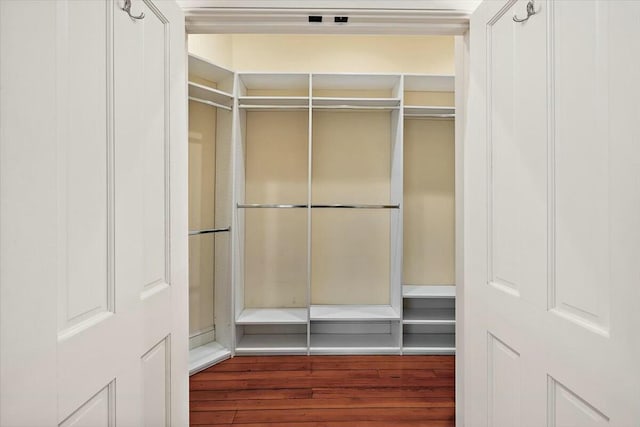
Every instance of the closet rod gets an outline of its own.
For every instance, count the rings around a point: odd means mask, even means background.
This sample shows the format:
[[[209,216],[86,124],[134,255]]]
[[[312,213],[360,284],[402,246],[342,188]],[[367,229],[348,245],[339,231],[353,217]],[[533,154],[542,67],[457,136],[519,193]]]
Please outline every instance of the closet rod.
[[[356,209],[400,209],[400,204],[379,204],[381,205],[373,204],[312,204],[310,208],[333,208]],[[307,208],[308,204],[238,204],[237,208]]]
[[[274,110],[274,109],[279,110],[305,110],[305,111],[309,109],[309,105],[264,105],[244,104],[240,104],[238,108],[242,109],[265,110],[269,109]]]
[[[306,204],[238,204],[237,207],[240,208],[306,208],[309,206]]]
[[[401,205],[397,204],[382,204],[378,205],[374,204],[313,204],[311,208],[334,208],[357,209],[399,209]]]
[[[226,227],[227,228],[202,229],[204,230],[189,231],[189,236],[195,235],[208,234],[213,233],[226,232],[230,231],[230,227]]]
[[[311,107],[314,109],[339,110],[399,110],[401,106],[367,106],[345,105],[315,105]]]
[[[419,118],[430,119],[453,119],[455,118],[455,114],[404,114],[404,118],[414,118],[421,119]]]
[[[212,101],[210,101],[195,97],[189,97],[189,100],[201,103],[219,108],[226,109],[224,110],[232,111],[232,108]]]

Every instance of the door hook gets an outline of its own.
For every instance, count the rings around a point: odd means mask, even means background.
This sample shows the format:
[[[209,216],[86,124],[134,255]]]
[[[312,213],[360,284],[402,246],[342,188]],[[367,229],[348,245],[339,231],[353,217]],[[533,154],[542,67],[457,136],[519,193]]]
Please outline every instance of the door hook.
[[[513,17],[513,21],[518,23],[522,22],[526,22],[529,18],[537,13],[535,10],[534,4],[534,0],[530,0],[527,5],[526,7],[527,15],[525,18],[518,18],[515,14]]]
[[[141,12],[140,15],[136,16],[132,15],[131,12],[131,0],[124,0],[124,6],[120,9],[126,12],[129,16],[131,18],[136,20],[140,20],[144,18],[145,16],[144,12]]]

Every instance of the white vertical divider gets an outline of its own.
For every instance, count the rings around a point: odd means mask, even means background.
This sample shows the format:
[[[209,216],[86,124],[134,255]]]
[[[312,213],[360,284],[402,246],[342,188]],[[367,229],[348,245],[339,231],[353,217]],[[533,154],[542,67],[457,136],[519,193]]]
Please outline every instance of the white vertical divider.
[[[240,338],[237,334],[236,319],[244,304],[244,211],[237,208],[239,202],[244,200],[244,192],[245,186],[244,179],[245,171],[244,140],[244,122],[246,118],[246,113],[240,111],[237,100],[239,96],[244,94],[238,72],[234,77],[234,97],[232,142],[233,146],[232,153],[233,171],[232,226],[231,224],[232,240],[233,271],[232,280],[233,295],[232,302],[232,354],[235,355],[235,349]]]
[[[309,116],[308,121],[308,187],[307,210],[307,297],[307,355],[311,355],[311,319],[311,275],[312,263],[311,242],[312,210],[311,206],[312,202],[312,189],[313,131],[313,126],[312,122],[313,116],[313,74],[309,74],[309,108],[308,112]]]
[[[402,276],[403,226],[403,135],[404,117],[403,113],[404,99],[404,75],[400,75],[396,86],[393,90],[393,96],[400,98],[400,109],[391,112],[392,123],[391,130],[391,168],[390,203],[399,205],[399,209],[390,209],[390,235],[390,304],[400,315],[402,320],[402,288],[401,283]],[[392,334],[402,349],[402,322],[401,320],[392,325]]]

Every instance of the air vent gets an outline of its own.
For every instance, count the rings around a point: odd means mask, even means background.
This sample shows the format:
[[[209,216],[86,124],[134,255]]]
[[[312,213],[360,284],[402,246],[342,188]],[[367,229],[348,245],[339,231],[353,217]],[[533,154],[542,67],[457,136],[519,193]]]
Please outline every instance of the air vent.
[[[313,23],[321,22],[323,21],[323,17],[319,15],[310,15],[308,18],[308,22],[315,22]]]

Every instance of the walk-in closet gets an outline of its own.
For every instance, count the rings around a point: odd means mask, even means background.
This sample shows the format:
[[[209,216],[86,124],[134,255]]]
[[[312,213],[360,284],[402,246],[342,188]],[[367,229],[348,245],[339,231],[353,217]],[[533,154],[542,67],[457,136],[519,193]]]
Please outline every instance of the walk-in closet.
[[[392,72],[356,72],[274,71],[272,66],[245,70],[221,67],[213,54],[206,58],[206,49],[194,48],[189,57],[190,351],[192,373],[228,357],[245,355],[402,354],[455,354],[455,77],[452,73],[417,73],[415,69]]]

